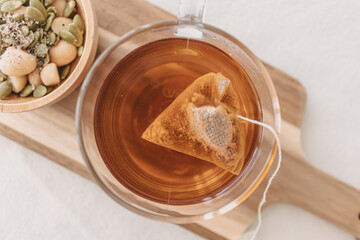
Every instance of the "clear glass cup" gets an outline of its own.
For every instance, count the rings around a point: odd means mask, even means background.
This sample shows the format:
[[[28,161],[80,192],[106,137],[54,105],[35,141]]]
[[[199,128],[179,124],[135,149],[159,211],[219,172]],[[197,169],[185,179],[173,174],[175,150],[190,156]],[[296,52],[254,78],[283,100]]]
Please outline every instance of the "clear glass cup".
[[[148,43],[162,39],[182,37],[193,38],[210,44],[222,50],[233,57],[246,71],[253,83],[259,96],[262,113],[262,121],[271,126],[279,133],[281,120],[279,104],[275,89],[269,74],[261,61],[240,42],[235,38],[219,29],[203,23],[203,19],[206,0],[193,1],[189,0],[182,0],[180,5],[178,21],[165,21],[142,26],[127,33],[119,39],[100,55],[88,74],[81,88],[76,109],[76,123],[78,139],[84,159],[93,178],[106,193],[116,201],[130,210],[141,215],[154,219],[178,224],[210,219],[214,217],[225,213],[239,205],[254,191],[264,178],[269,170],[276,154],[276,145],[273,135],[265,129],[261,129],[261,140],[256,150],[243,172],[231,187],[218,196],[207,201],[189,205],[173,205],[163,204],[146,199],[134,193],[121,184],[110,172],[102,159],[97,146],[94,130],[94,121],[95,107],[99,91],[106,78],[119,61],[134,50]]]

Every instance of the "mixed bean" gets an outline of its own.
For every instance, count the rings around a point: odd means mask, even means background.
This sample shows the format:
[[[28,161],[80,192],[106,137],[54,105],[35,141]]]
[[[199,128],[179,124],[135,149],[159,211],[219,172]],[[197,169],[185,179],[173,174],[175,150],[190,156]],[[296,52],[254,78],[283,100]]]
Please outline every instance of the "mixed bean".
[[[0,100],[5,99],[13,93],[17,94],[21,97],[33,96],[38,98],[46,95],[57,85],[62,81],[66,79],[70,72],[71,64],[77,56],[81,57],[83,50],[83,46],[85,27],[83,19],[77,12],[75,0],[0,0]]]

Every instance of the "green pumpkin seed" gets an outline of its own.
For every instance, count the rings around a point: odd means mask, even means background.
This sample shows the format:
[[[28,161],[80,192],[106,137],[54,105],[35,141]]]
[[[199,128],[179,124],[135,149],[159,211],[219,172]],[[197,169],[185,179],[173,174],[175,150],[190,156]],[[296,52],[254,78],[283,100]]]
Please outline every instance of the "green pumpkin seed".
[[[53,0],[45,0],[44,3],[45,7],[46,7],[53,3],[55,1]]]
[[[48,19],[47,17],[46,24],[44,30],[47,31],[50,29],[52,23],[54,18],[55,18],[55,13],[51,12],[48,13]]]
[[[50,32],[48,36],[48,41],[49,45],[54,45],[57,39],[57,37],[55,33],[54,32]]]
[[[39,29],[40,37],[38,38],[42,39],[44,34],[44,30],[41,28]]]
[[[34,34],[34,38],[30,45],[29,44],[28,48],[31,48],[35,46],[35,45],[38,41],[40,37],[40,32],[37,30]]]
[[[6,2],[11,0],[0,0],[0,6],[1,6]]]
[[[50,12],[54,12],[52,13],[56,14],[56,8],[52,6],[47,8],[47,13],[49,14]]]
[[[26,39],[29,41],[21,47],[25,49],[27,48],[31,45],[35,38],[35,36],[33,32],[31,31],[29,31],[29,34]]]
[[[62,67],[60,71],[60,79],[62,80],[66,79],[66,78],[68,75],[70,71],[70,65],[65,65],[67,66]]]
[[[73,12],[75,9],[76,4],[74,0],[71,0],[67,2],[65,6],[63,16],[66,17],[70,17],[70,16]]]
[[[83,43],[83,36],[79,28],[73,23],[72,23],[68,25],[67,30],[75,36],[75,43],[74,41],[75,46],[80,47]]]
[[[22,27],[21,25],[21,30],[23,34],[25,37],[29,35],[30,31],[28,26],[24,25]]]
[[[73,19],[73,23],[80,29],[83,34],[85,30],[85,25],[83,20],[81,16],[78,14],[76,14]]]
[[[13,88],[13,84],[9,81],[2,81],[4,82],[0,83],[0,99],[3,99],[7,97],[11,94]]]
[[[68,31],[66,30],[60,30],[59,32],[59,36],[64,40],[71,43],[74,43],[76,39],[74,35]]]
[[[2,43],[2,36],[0,31],[0,46]]]
[[[1,6],[1,11],[4,12],[12,12],[16,10],[22,6],[22,2],[20,1],[8,1],[4,3]]]
[[[38,25],[35,23],[30,23],[26,26],[28,26],[29,30],[34,31],[38,28]]]
[[[37,8],[30,6],[28,8],[27,6],[26,12],[26,16],[31,19],[37,21],[41,24],[44,24],[46,22],[46,18],[45,17]]]
[[[22,45],[22,48],[25,49],[29,48],[29,47],[32,43],[34,39],[34,35],[30,35],[30,42],[29,40],[26,44]]]
[[[53,86],[47,86],[47,88],[46,86],[47,90],[46,94],[50,93],[54,88]]]
[[[7,75],[3,73],[0,71],[0,82],[2,82],[7,79]]]
[[[40,85],[36,87],[33,93],[33,96],[37,98],[42,97],[47,93],[47,89],[44,85]]]
[[[82,46],[81,45],[78,49],[78,57],[81,57],[83,53],[84,47]]]
[[[35,8],[41,12],[45,19],[47,18],[47,13],[46,9],[41,1],[37,0],[30,0],[29,5],[30,7],[34,7]]]
[[[33,91],[32,86],[30,85],[28,85],[21,91],[20,96],[21,97],[26,97],[30,95]]]
[[[43,59],[43,64],[46,65],[46,64],[50,63],[50,58],[48,53]]]
[[[37,45],[36,49],[36,53],[38,57],[43,58],[47,55],[48,51],[48,49],[46,45],[44,44],[40,44],[38,45]]]
[[[41,39],[41,43],[47,45],[47,39],[48,38],[44,37]]]

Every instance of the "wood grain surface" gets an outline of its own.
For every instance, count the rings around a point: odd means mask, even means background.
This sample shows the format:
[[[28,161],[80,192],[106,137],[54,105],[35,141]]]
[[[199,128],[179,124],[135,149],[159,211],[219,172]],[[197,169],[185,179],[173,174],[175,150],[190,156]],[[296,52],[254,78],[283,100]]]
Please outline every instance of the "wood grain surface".
[[[360,238],[360,191],[342,182],[314,167],[305,159],[301,146],[300,139],[302,118],[306,103],[306,93],[301,84],[291,77],[271,66],[265,64],[274,82],[280,101],[282,117],[282,126],[281,139],[283,147],[283,161],[281,169],[269,193],[267,205],[282,203],[292,204],[302,208],[326,220]],[[60,102],[48,107],[25,113],[0,113],[0,133],[5,136],[85,177],[90,178],[80,153],[76,137],[74,117],[76,99],[78,92],[76,91]],[[122,0],[115,1],[109,0],[93,0],[101,29],[99,29],[99,51],[101,51],[112,42],[115,38],[131,29],[150,22],[167,19],[175,19],[173,16],[148,3],[141,0],[126,1]],[[202,236],[212,239],[235,239],[243,233],[256,216],[256,209],[266,181],[266,179],[249,198],[235,209],[228,213],[212,220],[181,226]]]

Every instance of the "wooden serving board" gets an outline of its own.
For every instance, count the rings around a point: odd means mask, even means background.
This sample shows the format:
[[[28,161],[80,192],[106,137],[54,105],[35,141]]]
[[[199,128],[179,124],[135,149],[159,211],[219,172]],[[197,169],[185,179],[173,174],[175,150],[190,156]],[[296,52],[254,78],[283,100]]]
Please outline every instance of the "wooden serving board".
[[[355,236],[360,237],[360,191],[342,182],[314,167],[305,159],[300,142],[301,124],[306,102],[306,93],[302,85],[294,79],[266,63],[269,72],[274,82],[280,101],[282,117],[282,129],[281,138],[283,149],[283,161],[281,169],[269,193],[267,205],[282,203],[292,204],[302,208],[330,222]],[[75,92],[57,104],[41,109],[25,113],[0,113],[0,134],[1,134],[85,177],[91,179],[82,158],[76,138],[74,115],[78,91]],[[134,0],[130,1],[122,0],[92,0],[95,7],[100,28],[99,51],[103,51],[116,37],[113,33],[120,35],[138,26],[158,20],[174,19],[174,16],[142,0]],[[240,236],[256,216],[256,209],[267,178],[250,197],[235,209],[228,213],[212,220],[181,226],[207,238],[214,239],[234,239]]]

